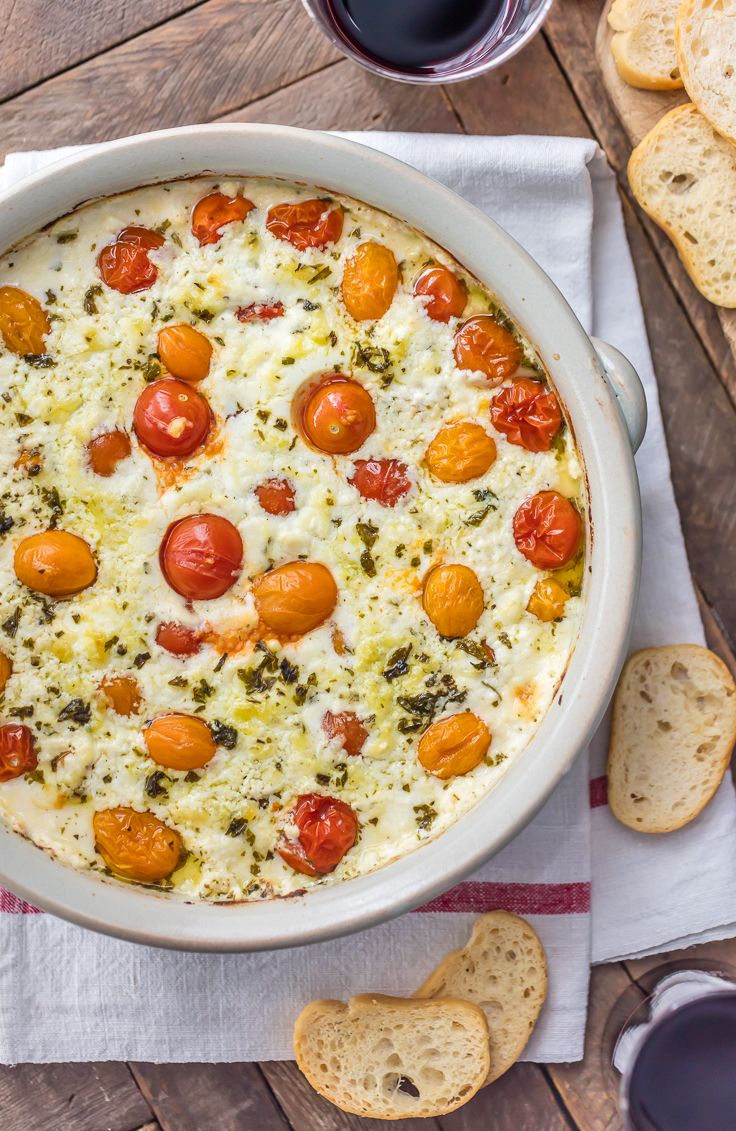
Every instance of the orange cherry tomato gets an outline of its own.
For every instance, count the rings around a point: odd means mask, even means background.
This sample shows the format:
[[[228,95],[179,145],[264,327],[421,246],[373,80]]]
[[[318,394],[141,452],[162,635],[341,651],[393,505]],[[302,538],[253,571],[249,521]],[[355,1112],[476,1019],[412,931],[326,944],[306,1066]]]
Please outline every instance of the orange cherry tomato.
[[[460,326],[456,332],[454,340],[454,358],[459,369],[480,372],[484,374],[491,385],[497,385],[510,376],[518,369],[522,358],[520,346],[512,334],[493,317],[489,315],[479,315],[469,319]]]
[[[562,567],[573,558],[580,544],[582,531],[582,523],[579,513],[567,499],[554,490],[540,492],[526,499],[517,510],[513,519],[513,536],[518,550],[537,568],[550,570]]]
[[[212,354],[212,346],[208,338],[189,324],[181,323],[167,326],[160,330],[158,336],[157,350],[159,358],[168,371],[176,378],[187,382],[196,383],[204,379],[209,373]]]
[[[142,700],[141,690],[136,680],[131,676],[120,674],[105,675],[100,684],[100,688],[109,706],[120,716],[128,717],[138,713]]]
[[[468,773],[482,761],[491,744],[491,733],[483,721],[471,712],[467,711],[443,718],[432,724],[423,735],[418,744],[418,758],[422,766],[435,776],[443,780],[458,775]]]
[[[342,746],[348,756],[356,756],[360,754],[369,734],[369,732],[356,713],[349,711],[335,713],[327,711],[322,720],[322,727],[328,739],[339,739]]]
[[[300,252],[312,247],[323,247],[338,240],[342,234],[343,224],[343,214],[341,210],[331,208],[328,202],[317,199],[310,199],[289,203],[284,203],[270,207],[267,215],[266,228],[275,237],[288,242]]]
[[[435,265],[427,268],[419,275],[414,284],[414,295],[423,300],[421,304],[429,317],[434,320],[446,323],[453,317],[461,317],[467,302],[467,293],[462,283],[450,269],[441,265]]]
[[[282,316],[285,314],[285,306],[279,301],[272,304],[253,303],[246,307],[238,307],[235,312],[237,320],[243,323],[247,323],[255,321],[269,321]]]
[[[533,452],[549,451],[562,423],[562,416],[556,396],[540,382],[526,378],[520,378],[494,396],[491,409],[491,419],[496,430],[506,435],[509,442]]]
[[[149,258],[149,251],[162,247],[165,242],[163,236],[143,227],[132,226],[123,229],[113,241],[103,247],[98,256],[98,266],[101,278],[108,287],[126,295],[148,289],[153,286],[158,276],[158,269]]]
[[[184,657],[196,654],[201,650],[202,642],[200,634],[188,626],[174,622],[164,622],[158,625],[155,636],[156,643],[171,654],[180,657]]]
[[[184,858],[185,850],[179,833],[149,812],[139,812],[129,807],[121,806],[96,812],[92,819],[95,842],[95,847],[109,870],[125,878],[144,883],[155,883],[168,878]]]
[[[35,739],[32,732],[27,726],[18,724],[5,724],[0,727],[0,783],[4,783],[34,770],[37,765],[37,758],[35,748]]]
[[[261,508],[270,515],[283,516],[293,512],[296,508],[295,497],[295,489],[289,479],[274,477],[263,482],[254,489]]]
[[[3,653],[0,653],[0,694],[2,694],[12,673],[13,668],[11,660]]]
[[[64,597],[78,593],[92,584],[97,576],[96,563],[88,544],[78,536],[62,530],[49,530],[24,538],[16,548],[14,558],[14,569],[19,581],[34,591],[55,597]]]
[[[177,592],[188,599],[209,600],[219,598],[231,588],[240,573],[243,554],[243,543],[237,528],[224,517],[206,513],[186,517],[175,522],[168,529],[162,541],[159,557],[162,571],[167,582]]]
[[[399,278],[398,266],[393,252],[385,246],[374,241],[369,241],[359,245],[345,265],[341,287],[342,298],[350,315],[357,321],[380,319],[389,309],[398,286]]]
[[[173,713],[155,718],[144,732],[143,736],[150,757],[159,765],[176,770],[187,771],[202,768],[210,761],[216,752],[216,746],[209,727],[201,718],[182,714]]]
[[[363,498],[375,501],[386,507],[392,508],[410,491],[411,487],[407,466],[397,459],[355,460],[355,473],[349,480]]]
[[[537,581],[527,604],[527,610],[543,622],[548,622],[564,616],[565,606],[568,599],[568,594],[558,582],[551,578],[544,578]]]
[[[341,375],[324,380],[310,389],[302,400],[297,416],[307,441],[320,451],[330,454],[349,454],[359,449],[376,427],[376,416],[373,401],[369,392],[358,382]]]
[[[1,286],[0,291],[0,334],[7,349],[20,356],[31,355],[42,355],[45,351],[45,339],[50,330],[50,322],[45,311],[37,299],[21,289],[11,286]]]
[[[426,452],[426,461],[431,474],[443,482],[462,483],[479,477],[486,473],[496,459],[496,446],[494,441],[480,425],[470,422],[458,422],[443,427],[432,440]]]
[[[122,430],[116,429],[96,436],[87,443],[87,456],[90,468],[95,473],[103,477],[110,477],[115,471],[119,462],[129,457],[131,453],[131,444],[128,435]]]
[[[169,377],[147,385],[137,399],[133,415],[134,429],[139,440],[153,454],[160,457],[178,456],[186,457],[204,444],[211,429],[213,417],[208,402],[200,393],[184,382]]]
[[[251,201],[241,195],[229,197],[220,192],[213,192],[201,199],[195,206],[192,213],[191,226],[192,232],[201,246],[217,243],[222,235],[222,229],[230,223],[242,221],[255,206]]]
[[[323,875],[333,871],[356,842],[359,825],[354,809],[339,799],[317,794],[307,794],[299,797],[291,814],[291,819],[298,829],[298,837],[295,842],[282,838],[277,850],[283,859],[296,871],[311,876]]]
[[[318,627],[330,616],[336,605],[338,596],[337,587],[330,571],[323,564],[303,561],[294,561],[272,569],[264,574],[254,583],[253,592],[257,612],[262,621],[275,632],[286,635],[302,635]]]
[[[425,581],[423,592],[423,608],[441,636],[449,638],[464,637],[474,630],[484,609],[484,594],[478,578],[471,568],[461,565],[453,564],[432,568]]]

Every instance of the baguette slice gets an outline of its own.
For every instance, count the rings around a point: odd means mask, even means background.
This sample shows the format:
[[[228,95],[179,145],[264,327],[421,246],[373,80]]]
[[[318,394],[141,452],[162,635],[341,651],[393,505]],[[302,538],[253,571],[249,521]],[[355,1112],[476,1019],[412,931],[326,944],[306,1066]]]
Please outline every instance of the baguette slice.
[[[736,738],[736,684],[723,662],[709,650],[692,644],[643,649],[632,656],[625,666],[616,691],[608,763],[608,804],[618,820],[636,831],[659,834],[677,829],[694,819],[715,794],[727,768]]]
[[[393,1119],[438,1116],[451,1112],[468,1101],[479,1090],[488,1073],[490,1063],[487,1022],[478,1006],[460,1000],[427,1001],[366,994],[351,998],[347,1003],[331,1000],[319,1000],[307,1005],[295,1022],[294,1043],[297,1064],[315,1090],[344,1111],[374,1118]]]
[[[608,22],[615,33],[611,42],[611,50],[621,77],[633,87],[650,90],[669,90],[681,88],[683,84],[679,74],[675,46],[675,20],[680,0],[614,0],[608,15]]]
[[[489,1028],[491,1067],[486,1083],[495,1081],[517,1061],[529,1039],[546,997],[548,981],[546,956],[540,940],[530,924],[523,919],[506,911],[498,910],[478,917],[467,945],[444,958],[416,993],[417,997],[441,999],[447,996],[462,998],[481,1006],[486,1016]]]
[[[736,148],[719,135],[693,104],[689,103],[667,112],[633,151],[628,167],[629,183],[640,205],[672,239],[694,284],[708,300],[724,307],[736,307],[736,172]]]
[[[679,67],[684,84],[690,98],[700,111],[725,138],[736,144],[736,0],[684,0],[677,17],[675,40]]]

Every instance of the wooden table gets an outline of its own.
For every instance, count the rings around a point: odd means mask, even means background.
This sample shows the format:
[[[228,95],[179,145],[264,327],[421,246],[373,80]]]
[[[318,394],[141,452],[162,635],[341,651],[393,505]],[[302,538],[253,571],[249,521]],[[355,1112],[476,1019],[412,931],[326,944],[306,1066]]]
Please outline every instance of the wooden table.
[[[445,88],[414,88],[376,79],[342,58],[313,28],[296,0],[0,0],[0,159],[8,151],[96,141],[186,123],[217,121],[259,121],[329,129],[392,129],[484,134],[538,133],[595,136],[618,175],[659,382],[675,485],[691,563],[711,645],[734,667],[736,591],[733,578],[736,520],[736,366],[714,311],[692,288],[667,240],[634,208],[624,175],[629,146],[601,84],[592,46],[601,0],[557,0],[544,32],[507,67],[484,78]],[[318,1099],[290,1062],[255,1065],[165,1065],[111,1063],[0,1068],[0,1109],[4,1131],[341,1131],[384,1127],[389,1131],[616,1131],[621,1125],[602,1066],[601,1033],[612,1006],[624,991],[636,998],[647,972],[662,958],[604,966],[594,970],[586,1060],[570,1066],[519,1065],[455,1115],[438,1120],[383,1123],[345,1115]],[[736,941],[698,948],[699,955],[736,962]]]

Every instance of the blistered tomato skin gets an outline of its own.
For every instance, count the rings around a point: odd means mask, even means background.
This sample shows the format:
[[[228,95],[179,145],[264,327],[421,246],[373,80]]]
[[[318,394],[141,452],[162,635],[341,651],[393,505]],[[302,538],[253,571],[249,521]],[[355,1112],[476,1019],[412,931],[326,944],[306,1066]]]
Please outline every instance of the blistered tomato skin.
[[[414,284],[414,295],[418,297],[427,315],[435,321],[446,323],[452,318],[462,316],[467,302],[467,293],[462,283],[450,269],[441,265],[435,265],[427,268],[419,275]]]
[[[253,594],[257,613],[262,621],[272,630],[283,635],[302,635],[318,627],[331,615],[337,602],[338,592],[334,579],[327,567],[319,563],[294,561],[273,569],[262,575],[253,585]]]
[[[158,334],[157,349],[159,359],[172,376],[186,382],[197,383],[204,379],[209,373],[212,355],[212,346],[207,336],[186,323],[165,326]]]
[[[128,435],[122,430],[117,429],[100,434],[89,441],[86,448],[89,467],[97,475],[107,478],[114,474],[118,464],[129,457],[131,453],[131,444]]]
[[[346,455],[358,450],[376,428],[375,408],[370,393],[358,382],[340,375],[331,378],[320,381],[301,398],[296,414],[305,439],[317,450],[332,455]]]
[[[491,420],[497,431],[505,435],[510,443],[533,452],[549,451],[562,423],[562,415],[556,396],[540,382],[525,377],[517,380],[494,396],[491,409]]]
[[[170,769],[185,771],[203,768],[212,758],[216,752],[216,746],[209,727],[202,719],[194,716],[173,713],[156,718],[144,732],[143,736],[149,755],[157,764]]]
[[[262,509],[267,513],[273,516],[284,516],[295,511],[296,507],[294,486],[287,478],[272,477],[255,487],[255,494]]]
[[[374,241],[369,241],[359,245],[345,265],[341,287],[342,298],[349,313],[356,321],[379,320],[390,307],[397,289],[399,280],[398,264],[392,251],[387,247]]]
[[[180,657],[187,657],[198,653],[202,646],[202,640],[199,634],[193,629],[185,625],[174,622],[165,622],[158,625],[155,636],[156,643],[171,654]]]
[[[168,878],[184,859],[185,851],[180,835],[150,812],[139,812],[129,807],[121,806],[96,812],[92,820],[95,843],[95,848],[110,871],[124,878],[143,883],[156,883]]]
[[[470,422],[458,422],[443,427],[430,443],[425,456],[428,469],[433,476],[443,482],[450,483],[461,483],[470,481],[485,474],[496,460],[496,446],[494,441],[480,425]]]
[[[297,871],[310,876],[324,875],[332,872],[355,843],[359,826],[357,816],[351,807],[339,799],[317,794],[299,796],[290,818],[298,831],[298,840],[291,841],[283,837],[277,849],[283,860]]]
[[[448,638],[464,637],[474,630],[484,609],[484,594],[476,574],[469,567],[455,564],[432,568],[425,581],[422,601],[424,610],[441,636]]]
[[[42,355],[45,351],[45,340],[50,330],[50,324],[47,314],[37,299],[19,288],[3,285],[0,289],[0,335],[7,349],[19,356],[32,355]]]
[[[100,684],[100,689],[108,706],[120,716],[127,717],[138,713],[143,698],[139,685],[133,677],[122,674],[111,674],[104,676]]]
[[[240,307],[236,308],[235,314],[238,321],[242,323],[259,322],[267,322],[277,318],[282,317],[285,313],[285,308],[282,302],[278,301],[271,304],[257,303],[253,303],[246,307]]]
[[[540,569],[551,570],[560,568],[573,559],[580,545],[582,534],[582,521],[578,512],[568,499],[554,491],[542,491],[524,501],[518,509],[513,520],[513,533],[516,547],[530,563]]]
[[[15,549],[14,568],[18,580],[32,590],[53,597],[66,597],[79,593],[96,581],[97,567],[89,546],[84,540],[73,534],[62,530],[49,530],[24,538]]]
[[[163,246],[165,240],[161,235],[143,227],[132,226],[123,229],[113,241],[101,249],[98,258],[98,269],[103,282],[112,289],[126,295],[149,289],[153,286],[158,276],[158,269],[149,257],[149,252]]]
[[[213,417],[207,400],[189,384],[172,378],[166,378],[147,385],[137,399],[133,415],[134,429],[139,440],[153,455],[163,458],[188,456],[205,443],[212,425]]]
[[[11,660],[3,653],[0,652],[0,695],[2,694],[12,673],[13,668]]]
[[[490,315],[479,315],[466,320],[456,331],[454,342],[454,358],[459,369],[467,371],[475,371],[483,373],[492,386],[500,384],[517,370],[522,360],[521,349],[513,334]]]
[[[343,229],[343,214],[341,210],[330,206],[329,202],[317,199],[310,199],[289,203],[281,203],[270,208],[267,215],[266,228],[276,238],[288,242],[300,252],[310,248],[322,248],[339,240]]]
[[[172,524],[167,531],[162,542],[159,555],[162,572],[169,585],[182,596],[194,600],[212,600],[220,597],[231,588],[239,576],[243,555],[243,543],[237,528],[224,517],[210,514],[201,514],[186,517]]]
[[[226,225],[243,220],[255,206],[251,201],[241,195],[229,197],[219,192],[213,192],[201,199],[193,208],[191,224],[193,234],[201,246],[217,243],[223,234],[222,230]]]
[[[467,711],[440,719],[429,727],[420,740],[418,747],[418,759],[426,770],[442,780],[467,773],[481,763],[491,745],[491,734],[484,722],[472,712]]]
[[[406,464],[397,459],[370,459],[368,460],[356,460],[354,474],[349,480],[363,498],[375,501],[388,508],[393,508],[412,489]]]
[[[361,753],[364,745],[369,736],[369,732],[355,712],[345,711],[334,713],[327,710],[322,721],[322,727],[328,739],[338,739],[348,757],[355,757]]]
[[[35,740],[32,732],[27,726],[19,724],[5,724],[0,727],[0,783],[6,782],[30,772],[37,767],[37,758],[35,748]]]

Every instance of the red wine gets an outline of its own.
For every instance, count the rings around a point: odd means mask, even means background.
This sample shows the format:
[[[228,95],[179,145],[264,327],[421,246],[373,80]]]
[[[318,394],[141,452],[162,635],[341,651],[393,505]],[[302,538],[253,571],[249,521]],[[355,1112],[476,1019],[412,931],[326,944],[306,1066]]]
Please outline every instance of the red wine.
[[[327,5],[334,22],[344,37],[356,48],[373,61],[396,70],[408,73],[430,70],[436,65],[464,54],[486,37],[496,23],[507,0],[327,0]]]
[[[656,1024],[636,1056],[628,1087],[629,1116],[635,1131],[732,1131],[736,1126],[736,992],[714,993],[683,1006]]]

